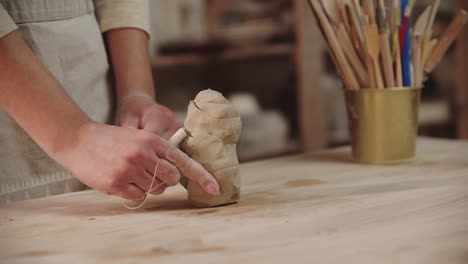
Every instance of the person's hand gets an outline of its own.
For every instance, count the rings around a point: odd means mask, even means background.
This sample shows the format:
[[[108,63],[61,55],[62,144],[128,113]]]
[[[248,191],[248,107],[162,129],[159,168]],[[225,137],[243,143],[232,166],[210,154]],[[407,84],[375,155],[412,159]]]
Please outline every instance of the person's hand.
[[[118,106],[116,116],[116,125],[124,127],[129,127],[144,130],[161,136],[165,139],[169,139],[182,125],[177,121],[173,112],[166,107],[155,102],[153,98],[142,93],[137,93],[135,94],[129,95],[122,99]]]
[[[81,126],[72,145],[53,154],[54,158],[72,172],[71,173],[85,184],[92,188],[107,194],[112,194],[131,200],[138,200],[144,198],[145,192],[149,190],[156,165],[159,159],[156,181],[153,188],[160,183],[165,183],[151,193],[158,194],[163,192],[167,186],[173,186],[179,183],[181,173],[196,182],[207,192],[213,194],[219,194],[219,185],[212,175],[204,169],[201,165],[190,158],[183,152],[170,143],[159,136],[144,130],[105,125],[92,122],[88,122]]]

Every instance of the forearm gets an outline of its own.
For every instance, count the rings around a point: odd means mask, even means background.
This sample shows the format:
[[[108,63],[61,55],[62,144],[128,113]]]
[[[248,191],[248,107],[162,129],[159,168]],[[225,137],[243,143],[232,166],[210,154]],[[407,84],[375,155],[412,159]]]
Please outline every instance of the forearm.
[[[74,136],[82,125],[91,121],[86,115],[73,101],[66,92],[35,56],[17,31],[15,31],[0,39],[0,106],[13,117],[40,146],[51,155],[60,151],[74,141]]]
[[[114,29],[105,33],[105,37],[108,50],[111,60],[114,76],[118,103],[129,95],[137,93],[149,95],[153,98],[155,97],[154,84],[152,75],[150,59],[148,49],[148,36],[144,31],[132,28],[125,28],[121,29]]]

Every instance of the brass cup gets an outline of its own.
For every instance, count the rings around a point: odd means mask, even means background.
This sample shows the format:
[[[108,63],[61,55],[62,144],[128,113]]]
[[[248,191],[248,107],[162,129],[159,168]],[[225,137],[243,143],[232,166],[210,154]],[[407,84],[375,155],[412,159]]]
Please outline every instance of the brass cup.
[[[392,88],[390,89],[363,89],[356,91],[346,91],[346,101],[351,139],[353,159],[357,162],[373,164],[391,164],[404,162],[410,160],[415,156],[418,127],[418,115],[422,88]]]

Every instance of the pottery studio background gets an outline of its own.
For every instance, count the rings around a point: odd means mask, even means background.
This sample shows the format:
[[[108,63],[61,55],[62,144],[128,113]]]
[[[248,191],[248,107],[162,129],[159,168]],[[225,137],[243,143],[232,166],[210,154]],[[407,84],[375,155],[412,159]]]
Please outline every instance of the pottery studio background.
[[[212,88],[225,94],[240,111],[243,121],[243,131],[238,147],[240,161],[251,160],[349,143],[348,126],[342,84],[328,55],[314,19],[304,0],[157,0],[150,3],[152,33],[151,48],[153,67],[159,101],[177,112],[183,120],[188,101],[201,89]],[[420,134],[446,138],[468,138],[468,96],[466,90],[467,83],[468,33],[466,28],[457,44],[453,46],[441,65],[431,74],[425,85],[420,116]],[[434,35],[440,35],[451,20],[457,8],[467,8],[467,1],[442,1],[435,25]],[[416,17],[430,1],[419,0],[413,13]]]

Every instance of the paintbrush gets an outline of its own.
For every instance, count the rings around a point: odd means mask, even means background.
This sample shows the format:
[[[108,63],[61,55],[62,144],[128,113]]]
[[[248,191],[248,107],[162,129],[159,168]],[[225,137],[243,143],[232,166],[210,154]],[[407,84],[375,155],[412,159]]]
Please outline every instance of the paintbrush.
[[[462,30],[464,26],[468,20],[468,13],[464,10],[460,10],[450,24],[441,37],[438,43],[427,62],[424,68],[426,73],[431,73],[433,70],[440,62],[445,55],[449,48],[453,43],[456,39]]]
[[[379,0],[378,5],[377,12],[377,18],[381,51],[382,63],[384,69],[385,83],[386,87],[395,87],[395,80],[392,62],[392,56],[389,41],[389,26],[386,14],[385,6],[383,0]]]

